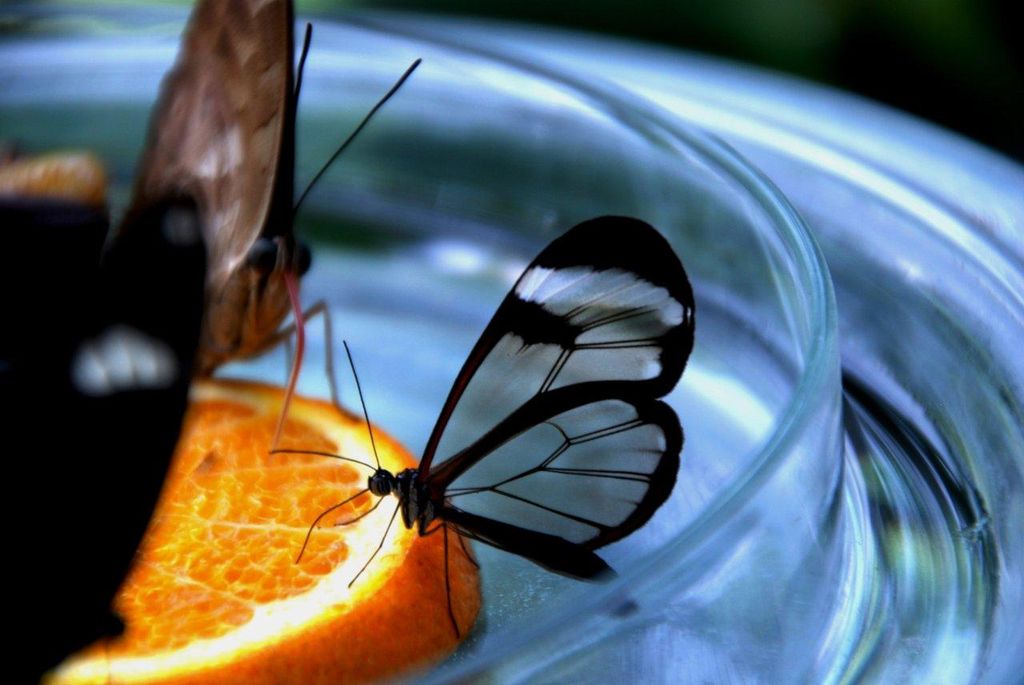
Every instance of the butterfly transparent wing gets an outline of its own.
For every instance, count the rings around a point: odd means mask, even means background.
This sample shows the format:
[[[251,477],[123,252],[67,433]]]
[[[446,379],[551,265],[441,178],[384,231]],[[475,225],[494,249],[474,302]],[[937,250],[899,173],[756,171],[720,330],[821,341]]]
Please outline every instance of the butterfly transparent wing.
[[[505,426],[509,434],[494,436],[501,445],[465,469],[455,473],[445,491],[446,507],[442,517],[458,519],[453,510],[515,526],[525,544],[534,534],[551,535],[572,545],[592,550],[624,537],[645,523],[671,492],[678,468],[682,434],[677,417],[669,407],[660,401],[607,399],[577,406],[571,394],[555,393],[539,404],[548,416],[536,424],[533,416],[522,415]]]
[[[438,517],[466,536],[531,559],[544,567],[578,577],[596,577],[609,569],[593,550],[628,535],[646,522],[669,495],[675,482],[683,436],[677,415],[659,399],[677,383],[693,345],[693,299],[685,271],[669,245],[653,228],[635,219],[606,217],[582,223],[548,246],[526,270],[497,311],[456,380],[421,461],[420,474],[439,506]]]
[[[499,308],[459,374],[426,447],[420,469],[426,477],[458,454],[460,459],[479,459],[485,455],[475,443],[526,404],[538,401],[556,391],[567,391],[578,405],[604,398],[631,397],[660,398],[677,383],[693,345],[693,296],[684,270],[668,243],[649,224],[625,217],[603,217],[578,225],[546,248],[525,271]]]

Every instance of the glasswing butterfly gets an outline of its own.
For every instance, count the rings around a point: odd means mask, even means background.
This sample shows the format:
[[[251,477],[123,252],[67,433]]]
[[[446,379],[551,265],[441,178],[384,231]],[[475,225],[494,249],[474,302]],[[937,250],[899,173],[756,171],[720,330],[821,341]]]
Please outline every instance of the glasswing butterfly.
[[[610,574],[610,566],[593,551],[625,537],[646,523],[672,492],[684,436],[676,413],[660,399],[677,384],[693,347],[695,319],[693,293],[682,264],[666,240],[651,226],[634,218],[606,216],[581,223],[550,244],[530,263],[498,308],[458,374],[425,447],[419,467],[395,474],[345,456],[286,448],[275,452],[317,454],[353,461],[372,471],[365,489],[322,514],[310,527],[310,534],[325,514],[368,492],[379,497],[374,509],[391,493],[399,499],[387,530],[399,512],[407,529],[415,526],[421,535],[453,532],[529,559],[547,569],[584,580]],[[449,602],[449,615],[457,635],[460,631]]]

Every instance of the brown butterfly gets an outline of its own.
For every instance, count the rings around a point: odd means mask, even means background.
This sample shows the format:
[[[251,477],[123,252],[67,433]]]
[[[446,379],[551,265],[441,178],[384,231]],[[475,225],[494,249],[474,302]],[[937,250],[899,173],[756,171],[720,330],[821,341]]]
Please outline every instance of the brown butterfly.
[[[293,10],[291,0],[200,0],[193,10],[176,63],[163,82],[134,185],[132,201],[118,235],[137,230],[138,218],[162,198],[184,194],[194,198],[199,208],[208,255],[204,317],[195,373],[206,376],[226,361],[259,353],[279,339],[276,334],[289,309],[288,278],[294,288],[310,261],[308,249],[296,242],[293,229],[293,180],[295,164],[295,126],[297,94],[293,74]]]

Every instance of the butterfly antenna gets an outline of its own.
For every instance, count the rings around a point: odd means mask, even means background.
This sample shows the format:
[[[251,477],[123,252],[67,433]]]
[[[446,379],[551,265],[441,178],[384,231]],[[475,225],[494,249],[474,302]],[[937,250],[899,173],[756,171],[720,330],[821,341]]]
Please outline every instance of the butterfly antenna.
[[[312,23],[307,23],[301,52],[297,70],[294,91],[294,99],[293,106],[296,113],[298,109],[298,104],[303,78],[305,64],[311,44],[312,30]]]
[[[323,451],[285,448],[274,448],[269,453],[273,455],[280,454],[297,454],[319,456],[331,458],[354,463],[362,466],[376,473],[377,468],[369,464],[359,460]]]
[[[361,386],[347,341],[342,340],[348,358],[357,389],[371,443],[371,445],[377,465],[377,468],[380,469],[380,463],[378,454],[375,445],[374,435],[361,388]]]
[[[396,507],[380,541],[380,542],[374,552],[353,579],[349,582],[348,587],[351,587],[366,569],[383,547],[384,543],[397,514],[401,506],[400,502]]]
[[[307,186],[296,203],[293,212],[297,213],[304,200],[326,171],[341,154],[347,148],[384,104],[397,92],[420,64],[422,60],[417,58],[391,88],[377,103],[354,130],[336,150],[329,159],[321,168]]]

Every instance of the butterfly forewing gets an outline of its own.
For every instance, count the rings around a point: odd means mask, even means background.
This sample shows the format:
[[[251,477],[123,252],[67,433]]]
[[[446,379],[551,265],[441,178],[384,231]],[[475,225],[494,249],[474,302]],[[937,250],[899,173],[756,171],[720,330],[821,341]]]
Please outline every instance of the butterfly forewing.
[[[693,345],[694,303],[685,271],[666,241],[650,226],[633,218],[605,217],[578,225],[548,247],[526,269],[489,324],[456,381],[425,451],[419,472],[441,507],[440,516],[463,534],[529,558],[549,568],[587,578],[608,567],[590,551],[626,536],[647,521],[667,498],[675,481],[683,435],[676,413],[659,399],[677,383]]]
[[[292,92],[292,5],[288,0],[200,0],[194,9],[175,65],[162,84],[161,95],[151,118],[149,134],[136,179],[131,205],[122,231],[132,230],[132,216],[168,195],[189,194],[199,203],[208,255],[207,318],[204,327],[204,353],[222,347],[224,359],[246,352],[277,327],[287,310],[287,298],[279,282],[262,285],[257,307],[250,275],[242,266],[257,237],[290,234],[294,153],[294,114]],[[204,360],[205,367],[215,360]]]
[[[647,223],[624,217],[603,217],[580,224],[549,245],[524,272],[497,311],[468,358],[455,383],[428,442],[420,469],[425,476],[456,454],[465,455],[476,438],[509,417],[514,411],[557,390],[567,390],[579,405],[601,398],[628,397],[659,397],[667,393],[679,379],[693,344],[693,297],[685,272],[668,243]]]

